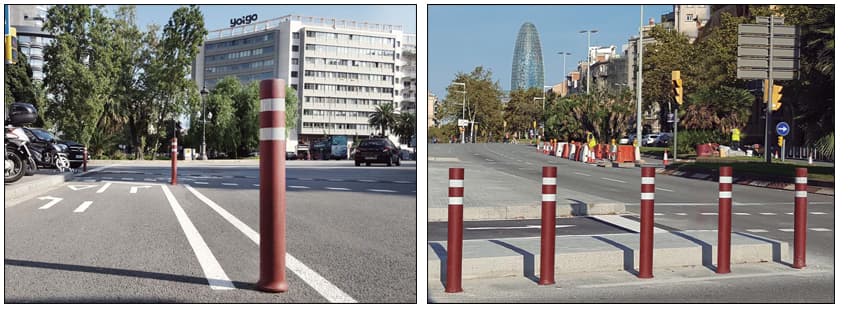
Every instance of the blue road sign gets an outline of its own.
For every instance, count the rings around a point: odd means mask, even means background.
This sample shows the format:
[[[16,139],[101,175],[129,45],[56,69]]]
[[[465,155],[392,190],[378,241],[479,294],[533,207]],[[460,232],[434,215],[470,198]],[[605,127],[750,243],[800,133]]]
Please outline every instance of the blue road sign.
[[[776,130],[778,135],[783,136],[789,135],[790,129],[789,125],[785,122],[779,122],[776,126]]]

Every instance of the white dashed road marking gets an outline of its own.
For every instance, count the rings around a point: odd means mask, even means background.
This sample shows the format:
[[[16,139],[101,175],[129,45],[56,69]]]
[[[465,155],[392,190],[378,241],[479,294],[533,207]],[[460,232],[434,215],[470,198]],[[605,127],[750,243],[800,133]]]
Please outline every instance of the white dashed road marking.
[[[93,202],[94,201],[85,201],[72,212],[77,213],[81,213],[85,211]]]
[[[311,187],[303,186],[287,186],[290,188],[304,189],[308,189]]]
[[[54,197],[48,196],[43,196],[45,197],[40,197],[36,199],[43,200],[52,200],[38,209],[48,209],[63,200],[63,198]]]
[[[324,187],[329,190],[345,191],[349,191],[351,190],[347,188],[333,187]]]
[[[97,191],[95,192],[97,193],[101,193],[105,192],[112,183],[107,183]]]
[[[238,184],[236,183],[222,183],[222,185],[229,186],[238,186]]]
[[[609,178],[605,177],[602,178],[602,179],[610,181],[622,183],[626,183],[625,181],[614,179]]]
[[[375,189],[368,189],[368,191],[377,192],[395,193],[398,191],[393,190],[389,190]]]

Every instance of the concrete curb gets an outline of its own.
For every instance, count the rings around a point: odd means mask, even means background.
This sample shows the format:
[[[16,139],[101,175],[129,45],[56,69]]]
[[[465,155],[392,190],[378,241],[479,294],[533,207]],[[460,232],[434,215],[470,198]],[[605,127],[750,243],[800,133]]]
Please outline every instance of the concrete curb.
[[[559,236],[556,241],[555,273],[599,272],[633,271],[637,269],[640,255],[638,234],[616,234],[618,235]],[[539,239],[496,240],[476,240],[464,241],[462,269],[462,277],[466,279],[533,276],[539,274]],[[716,232],[693,232],[685,233],[677,232],[686,236],[670,233],[656,233],[656,238],[653,264],[655,269],[669,267],[703,266],[708,267],[713,266],[717,259]],[[789,261],[790,252],[788,243],[752,236],[733,233],[730,262],[734,264]],[[445,271],[445,252],[437,253],[435,247],[445,250],[445,242],[429,242],[428,253],[428,281],[440,281]],[[665,234],[672,243],[664,244]]]
[[[791,191],[795,190],[795,183],[771,181],[747,179],[742,179],[737,176],[733,178],[733,184],[776,189]],[[657,173],[672,176],[685,177],[694,179],[711,180],[716,180],[716,175],[712,174],[662,169],[664,170],[658,170]],[[812,186],[810,181],[807,191],[810,193],[834,196],[835,192],[834,188]]]
[[[540,203],[529,205],[499,206],[483,207],[464,207],[463,212],[464,221],[485,220],[539,219],[541,214]],[[627,213],[624,203],[614,202],[582,203],[567,203],[563,201],[556,206],[556,217],[569,217],[593,215],[623,214]],[[448,220],[448,208],[428,208],[428,222],[442,222]]]

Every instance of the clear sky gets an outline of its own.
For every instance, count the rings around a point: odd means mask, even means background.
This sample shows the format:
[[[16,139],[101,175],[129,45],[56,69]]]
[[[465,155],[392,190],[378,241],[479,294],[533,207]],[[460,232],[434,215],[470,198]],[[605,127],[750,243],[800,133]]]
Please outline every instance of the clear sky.
[[[411,5],[199,5],[204,16],[206,28],[210,31],[230,27],[230,19],[257,13],[259,21],[271,19],[291,14],[306,16],[325,17],[385,24],[402,25],[405,33],[416,33],[416,5]],[[173,12],[180,5],[149,5],[137,4],[137,24],[141,30],[145,30],[147,25],[155,23],[161,27],[165,25]]]
[[[517,33],[524,22],[532,22],[539,33],[543,52],[545,85],[553,85],[560,82],[563,72],[563,56],[556,53],[565,50],[573,55],[566,56],[567,73],[575,70],[579,61],[587,58],[587,34],[577,33],[585,29],[595,29],[600,32],[590,35],[591,46],[605,46],[616,45],[618,53],[622,53],[622,46],[627,43],[630,36],[637,35],[640,21],[640,5],[440,5],[428,5],[428,89],[442,99],[446,94],[446,88],[458,72],[469,72],[479,64],[492,71],[502,90],[510,90],[512,58]],[[646,5],[644,9],[644,23],[651,17],[660,23],[661,15],[672,11],[672,5]]]

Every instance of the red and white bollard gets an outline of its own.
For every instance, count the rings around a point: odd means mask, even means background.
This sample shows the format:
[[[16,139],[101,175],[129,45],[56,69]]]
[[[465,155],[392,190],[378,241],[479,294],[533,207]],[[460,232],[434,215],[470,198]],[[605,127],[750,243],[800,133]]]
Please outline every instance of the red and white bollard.
[[[663,164],[665,167],[669,165],[667,149],[665,149],[663,157]]]
[[[84,147],[83,158],[83,172],[87,172],[87,164],[88,158],[87,147]]]
[[[806,262],[807,208],[807,168],[796,168],[795,187],[795,207],[794,216],[795,220],[794,239],[794,260],[792,266],[794,268],[801,269],[806,266]]]
[[[176,185],[177,183],[177,138],[173,136],[171,144],[171,185]]]
[[[732,198],[732,167],[728,166],[721,166],[719,172],[719,205],[717,259],[717,266],[716,273],[723,274],[730,272],[731,244],[731,220]]]
[[[260,232],[260,275],[256,286],[259,290],[269,292],[283,292],[289,290],[285,272],[286,240],[285,236],[286,218],[286,207],[285,200],[286,188],[285,159],[286,155],[285,118],[285,96],[287,84],[281,79],[268,79],[260,81],[260,113],[259,122],[260,158]]]
[[[555,242],[555,217],[557,190],[557,168],[552,166],[544,166],[542,170],[542,177],[541,230],[541,248],[539,285],[547,285],[554,284]]]
[[[463,200],[464,190],[463,186],[464,172],[464,168],[449,168],[449,189],[448,194],[449,198],[448,213],[448,231],[447,254],[446,286],[445,293],[455,293],[463,291],[461,286],[462,268],[463,225]]]
[[[653,278],[654,233],[654,203],[655,181],[655,167],[641,167],[641,199],[640,203],[641,207],[640,222],[640,245],[639,278]]]

